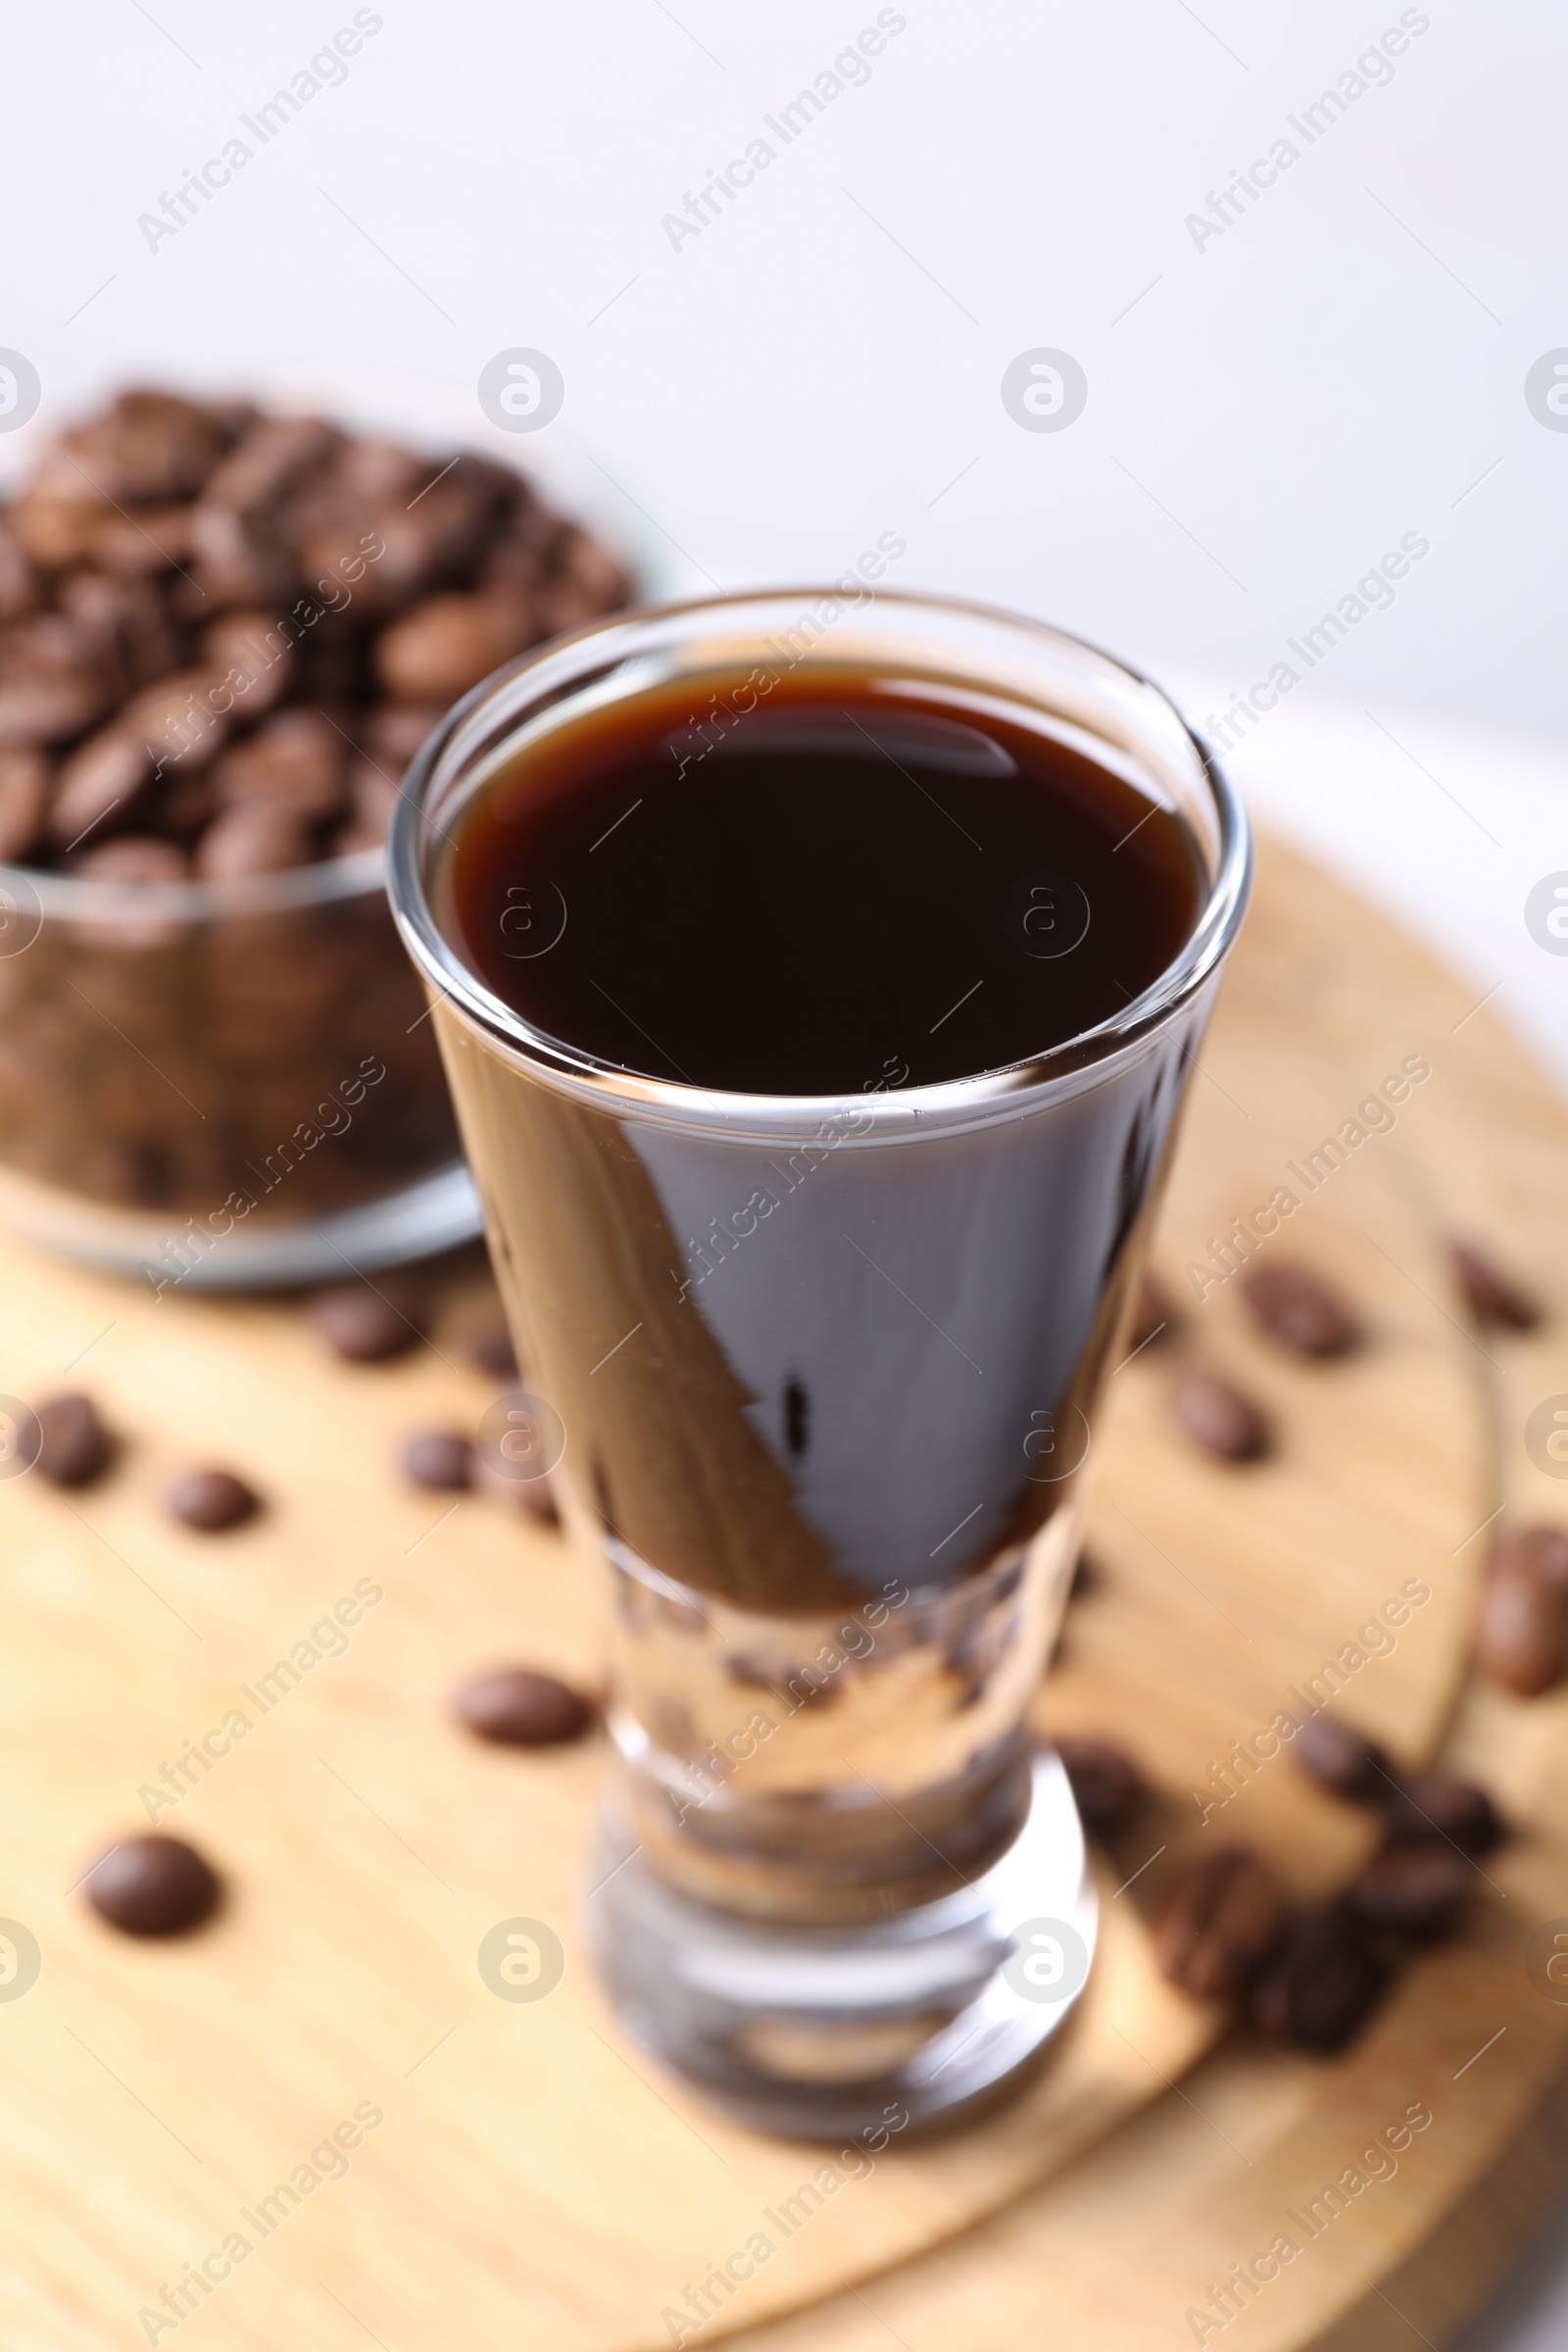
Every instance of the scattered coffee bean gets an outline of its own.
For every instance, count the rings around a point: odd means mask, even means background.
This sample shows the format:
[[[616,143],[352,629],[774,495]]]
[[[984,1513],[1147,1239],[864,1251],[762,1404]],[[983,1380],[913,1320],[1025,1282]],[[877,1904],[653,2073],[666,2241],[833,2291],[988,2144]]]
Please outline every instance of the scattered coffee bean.
[[[164,1936],[183,1933],[204,1921],[215,1910],[221,1892],[220,1882],[206,1860],[189,1844],[170,1836],[146,1835],[128,1838],[107,1851],[84,1881],[89,1901],[105,1920],[124,1933],[142,1936]]]
[[[1342,1797],[1365,1803],[1379,1803],[1393,1796],[1397,1783],[1386,1751],[1370,1738],[1328,1715],[1309,1716],[1298,1729],[1294,1744],[1296,1761],[1312,1779]]]
[[[1165,1894],[1152,1927],[1156,1961],[1167,1980],[1197,1998],[1222,1998],[1242,1988],[1277,1940],[1286,1917],[1284,1901],[1273,1872],[1255,1856],[1242,1848],[1224,1848],[1179,1871]]]
[[[1538,1302],[1503,1274],[1493,1261],[1471,1245],[1454,1244],[1450,1253],[1453,1273],[1464,1302],[1477,1322],[1518,1331],[1535,1329],[1541,1318]]]
[[[1488,1678],[1521,1696],[1536,1696],[1560,1681],[1568,1664],[1568,1604],[1562,1592],[1543,1575],[1518,1565],[1492,1574],[1483,1590],[1477,1621],[1475,1652],[1478,1665]]]
[[[402,1444],[399,1460],[404,1474],[416,1486],[441,1492],[466,1492],[473,1483],[474,1446],[471,1440],[462,1432],[434,1429],[415,1433]]]
[[[535,1746],[561,1743],[578,1739],[593,1721],[593,1710],[584,1698],[555,1677],[522,1668],[498,1668],[471,1678],[458,1689],[452,1704],[458,1717],[476,1736],[488,1741],[511,1745]]]
[[[1179,1371],[1169,1390],[1169,1408],[1177,1424],[1200,1448],[1215,1458],[1238,1463],[1257,1460],[1269,1450],[1269,1428],[1261,1411],[1248,1397],[1219,1378],[1192,1367]]]
[[[1538,1577],[1568,1595],[1568,1531],[1546,1523],[1519,1529],[1497,1539],[1488,1564],[1489,1575],[1504,1574],[1516,1570]]]
[[[422,1321],[412,1294],[391,1278],[381,1277],[376,1288],[361,1280],[330,1285],[313,1295],[306,1311],[314,1326],[344,1360],[367,1363],[385,1361],[409,1351],[423,1338]]]
[[[1446,1840],[1469,1856],[1481,1856],[1494,1849],[1506,1838],[1506,1828],[1490,1794],[1479,1786],[1439,1770],[1415,1775],[1389,1793],[1382,1807],[1391,1839],[1404,1844]]]
[[[1053,1741],[1066,1773],[1083,1824],[1090,1833],[1102,1837],[1114,1835],[1128,1826],[1150,1797],[1150,1788],[1135,1759],[1124,1749],[1112,1742],[1095,1737],[1062,1735]]]
[[[74,1392],[49,1399],[37,1408],[36,1416],[42,1443],[37,1468],[52,1484],[74,1490],[91,1483],[107,1468],[114,1450],[113,1441],[90,1396]]]
[[[1360,1924],[1341,1905],[1330,1905],[1298,1915],[1255,1980],[1252,2000],[1253,2015],[1263,2031],[1280,2039],[1324,2055],[1342,2049],[1378,2004],[1390,1981],[1390,1971],[1369,1944]]]
[[[1171,1298],[1155,1274],[1147,1271],[1142,1279],[1128,1335],[1127,1346],[1133,1352],[1168,1342],[1178,1319]]]
[[[237,1476],[220,1469],[200,1468],[185,1472],[170,1486],[165,1499],[172,1515],[193,1528],[208,1532],[222,1532],[238,1526],[255,1516],[261,1507],[259,1494]]]
[[[1295,1261],[1268,1261],[1251,1264],[1242,1276],[1242,1295],[1259,1328],[1286,1351],[1305,1358],[1328,1358],[1344,1354],[1354,1347],[1360,1336],[1359,1326],[1336,1290],[1312,1268]]]
[[[1452,1931],[1478,1881],[1470,1862],[1447,1845],[1429,1840],[1421,1843],[1391,1843],[1367,1865],[1351,1886],[1348,1900],[1351,1912],[1368,1927],[1397,1930],[1413,1936],[1434,1938]]]
[[[504,1323],[497,1323],[478,1330],[469,1340],[468,1352],[471,1361],[477,1369],[500,1379],[515,1382],[521,1375],[511,1335]]]

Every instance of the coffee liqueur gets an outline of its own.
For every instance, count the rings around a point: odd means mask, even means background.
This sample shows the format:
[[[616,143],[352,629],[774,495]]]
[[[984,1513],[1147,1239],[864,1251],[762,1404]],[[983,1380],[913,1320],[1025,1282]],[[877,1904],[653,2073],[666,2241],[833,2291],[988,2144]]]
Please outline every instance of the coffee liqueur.
[[[1080,1542],[1098,1400],[1117,1356],[1193,1055],[1248,890],[1245,820],[1168,701],[1108,658],[1029,621],[920,598],[869,596],[807,641],[796,600],[776,593],[656,610],[589,630],[497,680],[433,738],[393,828],[393,904],[433,994],[433,1014],[529,1397],[508,1400],[525,1468],[549,1468],[568,1537],[608,1592],[609,1727],[617,1752],[586,1916],[610,1994],[630,2033],[750,2122],[811,2135],[855,2129],[893,2100],[913,2120],[953,2112],[1017,2071],[1050,2037],[1085,1979],[1097,1931],[1080,1828],[1059,1760],[1035,1746],[1029,1721]]]
[[[1013,1551],[1070,1494],[1088,1436],[1083,1410],[1119,1319],[1131,1246],[1159,1172],[1182,1075],[1179,1038],[1115,1080],[1002,1125],[930,1134],[911,1092],[1002,1069],[1077,1038],[1135,1003],[1190,936],[1200,892],[1198,859],[1183,822],[1065,735],[901,682],[836,674],[830,699],[751,673],[693,712],[689,690],[652,690],[548,731],[494,770],[458,817],[435,899],[462,958],[530,1030],[607,1064],[714,1096],[814,1099],[793,1133],[686,1140],[678,1128],[600,1118],[543,1086],[498,1085],[466,1056],[457,1079],[494,1234],[529,1233],[532,1247],[505,1267],[531,1375],[571,1432],[566,1475],[635,1558],[684,1586],[783,1614],[952,1583]],[[872,1130],[868,1104],[912,1095],[907,1128]]]

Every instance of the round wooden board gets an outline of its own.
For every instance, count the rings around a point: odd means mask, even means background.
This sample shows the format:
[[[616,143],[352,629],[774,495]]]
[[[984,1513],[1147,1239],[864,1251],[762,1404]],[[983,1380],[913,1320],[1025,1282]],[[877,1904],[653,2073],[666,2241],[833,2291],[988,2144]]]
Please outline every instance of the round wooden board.
[[[67,1498],[26,1478],[0,1489],[9,1635],[0,1661],[7,1860],[0,1908],[37,1935],[45,1967],[27,1998],[0,2006],[6,2250],[18,2344],[81,2352],[176,2333],[137,2316],[238,2230],[245,2254],[182,2319],[223,2344],[474,2348],[519,2336],[542,2352],[624,2352],[666,2341],[687,2286],[755,2234],[824,2159],[716,2122],[620,2040],[580,1959],[582,1877],[598,1754],[520,1759],[472,1747],[445,1720],[445,1690],[466,1667],[509,1654],[590,1674],[594,1632],[562,1545],[478,1500],[452,1509],[399,1488],[388,1461],[399,1433],[428,1421],[473,1423],[488,1395],[460,1350],[481,1276],[453,1272],[430,1348],[375,1372],[328,1363],[288,1307],[149,1297],[0,1249],[0,1384],[24,1396],[89,1385],[127,1441],[105,1485]],[[1154,1349],[1117,1372],[1094,1537],[1101,1585],[1075,1611],[1042,1718],[1128,1736],[1171,1793],[1158,1833],[1105,1880],[1103,1963],[1058,2059],[1014,2105],[968,2133],[886,2153],[836,2189],[700,2333],[810,2328],[812,2345],[896,2330],[918,2348],[955,2341],[999,2343],[1080,2278],[1084,2340],[1147,2343],[1176,2293],[1138,2301],[1170,2158],[1233,2261],[1254,2249],[1214,2151],[1248,2182],[1294,2133],[1361,2129],[1348,2084],[1395,2033],[1432,2034],[1515,1989],[1520,2015],[1455,2102],[1495,2092],[1528,2045],[1539,2092],[1559,2013],[1526,1993],[1495,1919],[1413,1980],[1362,2049],[1331,2070],[1213,2045],[1222,2022],[1172,1996],[1152,1970],[1140,1908],[1185,1844],[1235,1832],[1272,1851],[1303,1891],[1343,1876],[1363,1833],[1278,1761],[1204,1828],[1187,1790],[1348,1644],[1361,1656],[1346,1705],[1410,1758],[1435,1748],[1455,1707],[1494,1470],[1473,1348],[1446,1295],[1431,1170],[1466,1118],[1446,980],[1318,874],[1274,853],[1198,1077],[1162,1246],[1174,1277],[1407,1055],[1426,1055],[1435,1076],[1304,1204],[1276,1249],[1320,1258],[1364,1303],[1370,1344],[1342,1367],[1304,1370],[1266,1353],[1244,1327],[1230,1285],[1188,1306],[1180,1345],[1245,1379],[1278,1417],[1277,1457],[1235,1473],[1194,1458],[1165,1428]],[[159,1824],[196,1838],[229,1874],[233,1898],[216,1927],[182,1946],[130,1946],[93,1921],[75,1882],[105,1840],[146,1823],[138,1790],[235,1707],[248,1728]],[[1406,2181],[1469,2184],[1524,2119],[1525,2090],[1421,2148],[1446,2157],[1381,2188],[1375,2261],[1345,2226],[1335,2318],[1431,2227]],[[171,1468],[188,1458],[231,1462],[270,1496],[262,1523],[216,1542],[171,1527],[157,1500]],[[560,1989],[532,2006],[496,2001],[474,1966],[484,1932],[517,1915],[551,1922],[568,1954]],[[1509,1755],[1524,1740],[1547,1819],[1560,1732],[1554,1705],[1505,1712]],[[1389,1653],[1370,1655],[1355,1633],[1407,1581],[1429,1589]],[[344,2161],[318,2153],[358,2105],[380,2117]],[[299,2168],[298,2203],[266,2231],[246,2215]],[[298,1679],[263,1707],[258,1679],[296,1651]],[[1489,1068],[1490,1084],[1540,1147],[1539,1124]],[[1520,1846],[1498,1880],[1542,1864]],[[1169,2243],[1192,2239],[1183,2202]]]
[[[1529,1936],[1547,1920],[1568,1925],[1568,1690],[1524,1702],[1470,1682],[1455,1684],[1443,1759],[1493,1788],[1517,1834],[1483,1869],[1487,1884],[1464,1940],[1414,1967],[1356,2046],[1332,2063],[1298,2059],[1233,2034],[1162,2100],[1006,2212],[922,2259],[784,2323],[733,2335],[734,2352],[1009,2352],[1037,2340],[1111,2352],[1238,2340],[1257,2352],[1393,2352],[1446,2343],[1481,2303],[1568,2180],[1568,2009],[1543,1997],[1524,1961]],[[1458,1234],[1481,1243],[1528,1283],[1547,1308],[1537,1334],[1471,1336],[1447,1284],[1432,1285],[1467,1358],[1488,1455],[1474,1524],[1568,1523],[1568,1486],[1545,1475],[1524,1446],[1529,1413],[1544,1397],[1568,1392],[1568,1238],[1561,1215],[1568,1109],[1513,1038],[1403,935],[1308,863],[1266,844],[1253,914],[1203,1063],[1250,1105],[1241,1037],[1255,1020],[1299,1023],[1333,1100],[1349,1103],[1413,1050],[1434,1063],[1417,1111],[1375,1145],[1406,1208],[1402,1265],[1420,1281],[1415,1250]],[[1117,1709],[1116,1660],[1087,1612],[1041,1702],[1048,1721],[1118,1720],[1144,1752],[1181,1766],[1186,1756],[1169,1708],[1152,1701],[1141,1727]],[[1347,1838],[1354,1828],[1330,1801],[1263,1773],[1218,1820],[1292,1867],[1298,1815],[1333,1814]],[[1313,2235],[1295,2219],[1412,2104],[1433,2115],[1390,2178],[1373,2180]],[[1302,2250],[1222,2328],[1210,2326],[1210,2291],[1285,2230]],[[1395,1723],[1389,1690],[1367,1670],[1344,1701],[1345,1715],[1385,1731],[1408,1759],[1426,1751]],[[1471,1592],[1490,1527],[1453,1552],[1434,1543],[1426,1573],[1458,1600]],[[1183,1213],[1196,1173],[1188,1153],[1156,1253],[1178,1278],[1199,1226]],[[1327,1187],[1291,1246],[1315,1250]],[[1095,1543],[1115,1540],[1115,1515],[1102,1512]],[[1391,1454],[1385,1477],[1403,1485],[1408,1465]]]

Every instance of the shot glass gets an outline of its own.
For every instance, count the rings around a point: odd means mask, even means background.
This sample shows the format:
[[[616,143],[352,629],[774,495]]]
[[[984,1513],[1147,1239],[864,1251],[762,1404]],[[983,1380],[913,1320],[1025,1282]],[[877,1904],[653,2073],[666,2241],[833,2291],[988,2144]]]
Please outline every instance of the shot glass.
[[[1076,1811],[1060,1765],[1028,1729],[1080,1544],[1098,1403],[1127,1321],[1193,1056],[1249,894],[1250,856],[1243,808],[1201,743],[1152,682],[1063,633],[954,602],[844,592],[740,595],[615,617],[501,671],[452,712],[412,770],[390,842],[393,907],[425,985],[527,1390],[508,1407],[513,1473],[552,1476],[570,1540],[603,1585],[614,1762],[585,1897],[587,1933],[610,1995],[632,2034],[724,2108],[760,2126],[804,2136],[858,2131],[896,2105],[915,2123],[977,2103],[1027,2066],[1069,2013],[1091,1965],[1097,1916]],[[1022,1063],[919,1088],[883,1069],[847,1097],[724,1093],[634,1074],[530,1027],[466,965],[443,908],[454,828],[496,771],[579,711],[683,680],[699,711],[746,678],[783,674],[831,701],[835,681],[871,667],[922,689],[984,697],[1088,751],[1187,828],[1201,880],[1196,921],[1169,968],[1113,1018]]]

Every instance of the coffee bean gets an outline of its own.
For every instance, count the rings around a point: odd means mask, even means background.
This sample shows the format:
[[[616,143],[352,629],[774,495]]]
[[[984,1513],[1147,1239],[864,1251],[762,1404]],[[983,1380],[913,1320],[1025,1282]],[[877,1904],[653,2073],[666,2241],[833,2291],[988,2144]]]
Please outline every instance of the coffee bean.
[[[1429,1841],[1417,1844],[1392,1843],[1370,1862],[1352,1885],[1348,1900],[1351,1912],[1368,1927],[1397,1930],[1417,1937],[1434,1938],[1451,1931],[1478,1882],[1472,1865],[1448,1845]]]
[[[345,1360],[368,1363],[388,1360],[412,1349],[423,1337],[422,1323],[411,1293],[385,1276],[376,1288],[362,1280],[329,1285],[315,1294],[306,1310],[313,1326]]]
[[[1493,1573],[1483,1591],[1477,1621],[1475,1647],[1476,1661],[1487,1678],[1521,1696],[1536,1696],[1560,1681],[1568,1664],[1568,1605],[1562,1592],[1539,1572],[1516,1566]]]
[[[1473,1245],[1455,1243],[1450,1251],[1452,1270],[1464,1302],[1477,1322],[1518,1331],[1529,1331],[1541,1321],[1539,1304]]]
[[[62,767],[47,821],[47,831],[62,851],[73,846],[86,833],[117,815],[122,823],[152,772],[152,760],[141,738],[119,723],[94,736],[70,756]]]
[[[1053,1742],[1064,1768],[1085,1829],[1100,1837],[1112,1836],[1126,1828],[1149,1800],[1150,1788],[1135,1759],[1116,1743],[1094,1737],[1061,1735]]]
[[[206,1532],[221,1532],[239,1526],[256,1515],[261,1508],[260,1497],[247,1484],[231,1473],[217,1469],[198,1468],[181,1474],[167,1490],[166,1502],[172,1515],[190,1527]]]
[[[477,1737],[492,1742],[523,1746],[559,1744],[581,1737],[594,1718],[589,1703],[565,1684],[549,1675],[522,1668],[498,1668],[471,1678],[459,1688],[452,1702],[458,1718]]]
[[[466,1491],[473,1485],[474,1444],[462,1432],[434,1429],[415,1433],[403,1442],[399,1459],[404,1474],[415,1486],[441,1492]]]
[[[75,1489],[92,1483],[109,1466],[115,1445],[90,1396],[75,1392],[51,1398],[35,1409],[42,1443],[37,1466],[44,1477],[61,1488]]]
[[[374,659],[381,683],[401,702],[448,705],[526,646],[538,632],[529,604],[495,593],[448,592],[429,598],[389,625],[377,640]]]
[[[35,846],[43,820],[49,793],[50,763],[41,751],[29,746],[0,747],[0,861],[15,862],[25,858]]]
[[[468,1345],[469,1357],[475,1367],[491,1375],[514,1382],[520,1377],[519,1367],[511,1334],[503,1322],[485,1327],[471,1336]]]
[[[226,806],[259,805],[288,813],[309,824],[332,816],[341,805],[346,746],[342,733],[323,712],[297,709],[285,710],[224,754],[214,769],[213,786],[220,803]]]
[[[217,1907],[222,1889],[219,1879],[205,1859],[189,1844],[170,1836],[146,1835],[128,1838],[110,1849],[94,1866],[84,1882],[89,1901],[105,1920],[124,1933],[141,1936],[163,1936],[181,1934],[206,1920]]]
[[[1276,1941],[1285,1920],[1284,1900],[1272,1871],[1255,1856],[1241,1848],[1223,1848],[1179,1872],[1165,1893],[1152,1927],[1155,1958],[1166,1979],[1197,1998],[1222,1998],[1242,1988]]]
[[[203,833],[196,852],[195,870],[201,880],[226,881],[284,871],[309,861],[311,854],[310,824],[289,808],[246,801],[221,811]]]
[[[1169,1409],[1181,1430],[1201,1449],[1216,1458],[1238,1463],[1257,1460],[1271,1449],[1268,1424],[1258,1407],[1221,1378],[1194,1368],[1185,1368],[1173,1380],[1168,1396]]]
[[[1345,1799],[1378,1804],[1393,1796],[1397,1783],[1385,1750],[1368,1737],[1328,1715],[1315,1715],[1301,1723],[1294,1740],[1296,1763],[1319,1784]]]
[[[84,880],[136,884],[181,882],[190,879],[190,862],[184,852],[173,842],[148,835],[126,834],[90,847],[72,860],[71,872]]]
[[[1488,1565],[1489,1576],[1518,1570],[1538,1577],[1568,1595],[1568,1531],[1546,1523],[1518,1529],[1499,1537],[1494,1544]]]
[[[1381,1806],[1391,1838],[1404,1844],[1444,1839],[1470,1856],[1485,1855],[1501,1843],[1508,1832],[1489,1792],[1475,1784],[1439,1770],[1415,1775],[1391,1791]]]
[[[1295,1261],[1265,1261],[1249,1266],[1242,1278],[1242,1295],[1259,1328],[1286,1351],[1308,1359],[1340,1356],[1354,1348],[1360,1336],[1359,1326],[1337,1291],[1312,1268]]]
[[[1178,1319],[1173,1302],[1157,1276],[1147,1271],[1142,1278],[1127,1340],[1128,1347],[1133,1352],[1168,1342]]]
[[[1390,1972],[1368,1942],[1360,1924],[1341,1905],[1330,1905],[1298,1915],[1256,1978],[1251,2011],[1262,2030],[1275,2037],[1323,2055],[1342,2049],[1376,2007],[1390,1983]]]

